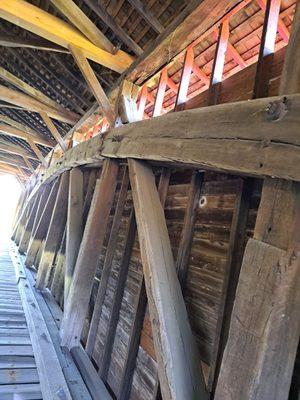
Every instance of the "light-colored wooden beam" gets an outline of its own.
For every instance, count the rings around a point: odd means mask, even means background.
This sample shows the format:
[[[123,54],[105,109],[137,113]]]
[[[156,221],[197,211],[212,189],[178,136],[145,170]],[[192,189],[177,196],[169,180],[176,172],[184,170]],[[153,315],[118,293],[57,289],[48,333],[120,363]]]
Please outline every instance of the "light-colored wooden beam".
[[[40,138],[36,133],[34,136],[17,128],[4,124],[0,124],[0,133],[13,137],[16,137],[21,138],[27,141],[29,139],[33,140],[33,142],[40,144],[47,147],[53,148],[55,146],[47,140]]]
[[[24,156],[25,156],[31,159],[38,160],[38,158],[34,156],[28,151],[17,145],[15,145],[0,139],[0,150],[11,154],[15,154],[23,157]]]
[[[71,45],[78,46],[86,57],[108,68],[120,73],[130,66],[133,60],[128,54],[120,50],[113,54],[101,49],[93,44],[78,31],[67,23],[60,19],[23,0],[1,0],[0,7],[0,17],[8,21],[34,33],[50,41],[67,48]]]
[[[33,129],[28,126],[18,122],[11,118],[5,115],[0,114],[0,121],[6,123],[6,124],[16,128],[33,136],[37,134],[37,132]]]
[[[102,49],[110,53],[114,54],[114,46],[107,38],[97,27],[84,13],[72,0],[51,0],[51,2],[60,12],[66,16],[68,20],[88,38],[93,44]]]
[[[31,172],[34,172],[34,169],[28,158],[29,157],[23,156],[22,157],[26,165]]]
[[[23,169],[29,170],[29,168],[28,167],[23,165],[19,163],[15,160],[14,159],[5,157],[0,155],[0,162],[6,164],[16,167],[18,166],[19,167]]]
[[[203,375],[199,361],[198,349],[188,320],[187,312],[176,271],[163,209],[161,204],[156,186],[154,175],[150,166],[144,162],[128,159],[131,186],[139,239],[143,269],[148,300],[155,349],[158,365],[158,373],[163,399],[208,399]]]
[[[32,38],[29,39],[25,38],[19,36],[21,35],[6,35],[0,34],[0,46],[6,47],[19,48],[27,48],[53,52],[64,53],[69,53],[69,51],[48,41],[41,38],[34,39]]]
[[[74,119],[79,119],[80,116],[70,111],[65,109],[53,100],[41,92],[20,79],[2,67],[0,67],[0,77],[7,82],[11,84],[32,97],[44,104],[52,108],[56,109],[62,113],[65,113],[69,115],[73,115]]]
[[[20,170],[18,166],[15,167],[7,164],[3,162],[0,162],[0,166],[1,170],[12,173],[13,174],[18,175],[24,178],[26,177],[22,170]]]
[[[47,127],[63,151],[64,152],[68,149],[67,145],[64,140],[61,136],[54,124],[50,118],[45,112],[41,112],[40,115]]]
[[[33,151],[41,162],[44,167],[48,167],[48,162],[47,162],[39,149],[33,141],[32,139],[27,138],[27,141]]]
[[[69,111],[62,112],[46,105],[28,95],[19,92],[1,85],[0,86],[0,99],[9,103],[22,107],[27,110],[35,112],[45,112],[51,117],[66,123],[73,124],[77,123],[77,116],[75,119],[73,113],[70,115]]]
[[[111,126],[114,126],[115,119],[115,115],[109,100],[104,91],[89,63],[86,58],[84,54],[78,47],[70,46],[70,50],[77,64],[77,65],[84,77],[96,99],[101,107],[103,114],[108,120]]]

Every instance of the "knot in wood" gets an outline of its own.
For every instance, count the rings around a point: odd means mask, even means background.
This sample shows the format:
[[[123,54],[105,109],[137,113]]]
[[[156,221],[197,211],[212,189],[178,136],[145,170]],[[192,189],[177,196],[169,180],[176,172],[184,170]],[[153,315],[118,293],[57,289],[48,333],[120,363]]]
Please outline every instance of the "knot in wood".
[[[278,121],[282,119],[286,114],[288,112],[287,103],[287,99],[285,96],[283,99],[270,102],[266,109],[267,115],[267,120],[270,121]]]

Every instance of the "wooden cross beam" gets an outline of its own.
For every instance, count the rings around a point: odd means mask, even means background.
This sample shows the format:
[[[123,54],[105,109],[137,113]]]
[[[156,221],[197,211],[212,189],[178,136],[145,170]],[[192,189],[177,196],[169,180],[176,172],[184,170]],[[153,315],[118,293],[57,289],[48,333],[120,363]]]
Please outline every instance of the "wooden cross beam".
[[[40,115],[42,119],[46,125],[52,135],[59,145],[63,151],[64,152],[66,151],[68,147],[64,140],[61,136],[54,124],[50,118],[45,112],[41,112]]]
[[[34,155],[33,155],[28,151],[17,145],[14,145],[10,143],[0,139],[0,150],[5,152],[18,155],[24,157],[22,156],[27,157],[31,159],[38,160],[38,158]]]
[[[54,147],[54,146],[49,140],[40,138],[35,132],[34,135],[33,135],[24,131],[9,125],[3,124],[0,123],[0,132],[8,136],[21,138],[27,141],[30,139],[34,142],[50,148]],[[1,116],[0,119],[1,121]]]
[[[48,40],[68,49],[70,45],[76,46],[80,48],[84,55],[86,57],[117,72],[121,73],[132,63],[133,59],[125,52],[118,50],[115,54],[111,54],[104,50],[94,45],[77,30],[62,20],[54,16],[23,0],[2,0],[0,6],[0,17],[8,21],[34,33]]]
[[[0,34],[0,46],[7,47],[18,48],[22,48],[37,49],[37,50],[54,52],[63,53],[69,53],[69,51],[46,40],[39,38],[35,39],[34,37],[29,39],[20,37],[20,35],[6,35]]]
[[[105,50],[113,55],[114,51],[114,46],[107,38],[97,27],[72,0],[51,0],[51,2],[61,13],[65,15],[70,22],[78,29],[95,45],[101,49]]]

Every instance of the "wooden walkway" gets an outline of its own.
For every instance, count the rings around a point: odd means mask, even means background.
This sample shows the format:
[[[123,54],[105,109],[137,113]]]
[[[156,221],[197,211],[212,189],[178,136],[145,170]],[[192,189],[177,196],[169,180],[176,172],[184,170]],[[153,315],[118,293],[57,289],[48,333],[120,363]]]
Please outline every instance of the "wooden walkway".
[[[19,399],[42,399],[42,395],[37,368],[30,336],[26,319],[19,290],[14,266],[11,259],[8,249],[0,251],[0,400]]]
[[[0,246],[0,400],[35,400],[39,399],[48,400],[91,400],[97,397],[91,396],[73,358],[68,350],[60,347],[59,331],[45,302],[41,293],[35,290],[33,276],[29,271],[24,269],[23,263],[15,245],[11,243],[4,248]]]

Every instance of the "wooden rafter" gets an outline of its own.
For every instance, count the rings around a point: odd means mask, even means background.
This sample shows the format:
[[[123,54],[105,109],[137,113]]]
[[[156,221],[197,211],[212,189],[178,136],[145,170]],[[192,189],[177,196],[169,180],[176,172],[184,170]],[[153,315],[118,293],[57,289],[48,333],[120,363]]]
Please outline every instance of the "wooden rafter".
[[[33,135],[17,128],[1,123],[0,124],[0,133],[10,136],[14,137],[18,137],[23,139],[27,141],[29,139],[33,140],[34,142],[51,148],[55,146],[47,139],[43,139],[37,135],[38,134]]]
[[[97,3],[91,0],[84,0],[84,1],[102,21],[124,42],[124,44],[128,46],[136,55],[140,55],[143,53],[143,49],[126,33],[124,29],[119,26],[111,16],[100,3]]]
[[[0,78],[16,87],[25,93],[48,106],[57,110],[63,113],[65,112],[70,115],[73,115],[75,119],[79,119],[79,116],[74,113],[64,109],[64,108],[57,103],[41,92],[20,79],[19,78],[2,67],[0,67]]]
[[[6,35],[0,34],[0,46],[15,48],[26,48],[39,50],[46,51],[62,53],[69,53],[69,51],[60,46],[58,46],[41,38],[33,38],[29,39],[21,37],[18,35]]]
[[[0,140],[0,150],[4,151],[8,153],[14,154],[30,158],[31,159],[38,160],[38,158],[34,155],[33,155],[28,151],[17,145],[12,144],[1,139]]]
[[[19,106],[31,111],[38,112],[46,112],[50,116],[61,121],[73,124],[77,121],[77,118],[74,118],[74,114],[69,112],[68,110],[62,112],[48,106],[33,98],[20,92],[13,90],[4,86],[0,85],[0,99],[12,104]]]
[[[96,46],[87,39],[77,30],[62,20],[54,16],[23,0],[2,0],[0,6],[0,17],[63,47],[67,48],[71,45],[78,46],[86,57],[117,72],[121,73],[132,63],[133,59],[127,54],[120,50],[113,54],[108,53],[107,51],[103,50]]]
[[[53,136],[63,151],[63,152],[67,150],[67,145],[64,140],[61,136],[51,119],[45,112],[41,112],[40,114],[42,119]]]
[[[70,50],[75,60],[78,67],[82,73],[91,90],[98,102],[101,108],[103,114],[108,120],[111,126],[115,125],[114,124],[115,118],[114,112],[108,99],[103,89],[89,63],[84,55],[80,49],[74,46],[70,46]]]
[[[96,26],[72,0],[51,0],[51,2],[60,12],[66,16],[68,20],[88,38],[95,45],[100,48],[110,53],[114,54],[114,46],[100,30]]]
[[[129,2],[138,12],[153,29],[158,33],[162,33],[164,29],[162,25],[149,9],[146,9],[146,8],[143,3],[139,0],[128,0]]]

